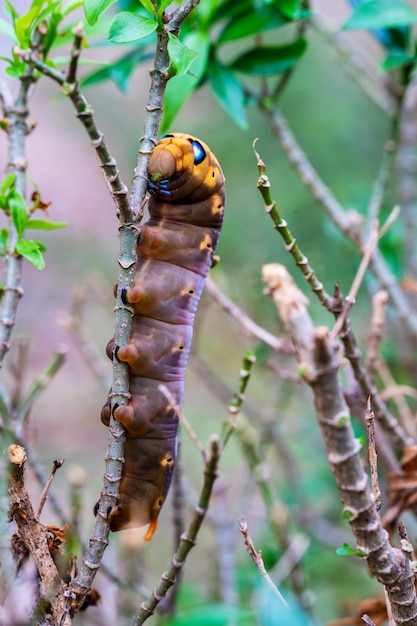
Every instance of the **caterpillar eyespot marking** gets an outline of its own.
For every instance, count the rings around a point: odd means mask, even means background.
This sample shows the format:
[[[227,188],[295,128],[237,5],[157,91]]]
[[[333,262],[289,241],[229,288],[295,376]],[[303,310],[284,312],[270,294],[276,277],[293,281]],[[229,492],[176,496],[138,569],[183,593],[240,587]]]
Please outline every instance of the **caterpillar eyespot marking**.
[[[196,308],[218,239],[223,219],[225,194],[223,173],[216,158],[205,143],[188,134],[172,133],[164,136],[151,153],[148,169],[149,219],[142,227],[137,236],[137,266],[132,290],[123,289],[120,295],[123,304],[129,303],[134,313],[130,343],[123,350],[122,355],[130,370],[130,402],[120,407],[114,416],[126,429],[124,459],[118,504],[111,509],[109,520],[111,531],[148,525],[144,540],[149,541],[157,528],[158,516],[166,498],[174,470],[177,446],[178,409],[182,404],[185,369],[192,336],[192,327]],[[111,391],[102,412],[102,422],[109,424]],[[106,353],[118,360],[120,347],[111,340]],[[170,402],[160,389],[161,381],[175,402]]]

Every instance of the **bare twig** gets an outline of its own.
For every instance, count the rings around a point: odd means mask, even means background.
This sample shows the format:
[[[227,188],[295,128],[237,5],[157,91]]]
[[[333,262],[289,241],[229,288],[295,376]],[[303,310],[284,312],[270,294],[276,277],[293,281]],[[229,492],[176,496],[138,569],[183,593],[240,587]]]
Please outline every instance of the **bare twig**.
[[[263,560],[261,551],[257,552],[248,531],[248,526],[245,520],[242,517],[239,521],[239,529],[243,536],[248,553],[260,572],[265,581],[273,592],[287,608],[289,606],[279,590],[273,582],[266,569]]]
[[[64,459],[54,460],[50,474],[42,492],[39,503],[38,507],[35,514],[38,517],[40,517],[44,505],[48,496],[48,493],[56,472],[64,463]]]
[[[378,221],[374,221],[371,227],[368,243],[367,244],[361,261],[348,295],[345,299],[342,311],[338,316],[336,323],[332,331],[332,336],[337,337],[345,324],[347,316],[351,306],[354,304],[360,287],[362,283],[378,242],[379,235],[378,231],[379,225]]]
[[[368,403],[366,415],[366,421],[368,436],[368,449],[372,491],[377,511],[379,511],[381,507],[381,492],[379,486],[377,462],[377,455],[375,441],[375,433],[374,414],[371,408],[370,401],[368,398]]]
[[[35,68],[44,75],[50,78],[56,82],[61,86],[63,91],[71,100],[76,110],[77,116],[84,127],[90,139],[100,165],[105,182],[106,182],[118,211],[121,217],[124,221],[130,221],[131,217],[128,196],[128,189],[121,179],[115,160],[110,153],[108,148],[105,142],[103,133],[97,127],[93,115],[93,110],[81,93],[76,82],[67,83],[66,78],[63,74],[40,60],[33,51],[22,50],[19,55],[30,67]]]
[[[273,350],[277,352],[281,352],[292,353],[292,347],[285,337],[277,337],[262,327],[257,324],[241,309],[220,290],[209,275],[205,282],[205,291],[229,314],[234,318],[248,336],[257,339],[267,345]]]
[[[206,514],[210,499],[214,482],[217,476],[217,467],[220,459],[221,451],[218,438],[213,436],[210,443],[210,450],[205,464],[204,475],[204,481],[201,490],[198,504],[196,505],[193,517],[187,529],[181,537],[180,545],[173,556],[171,565],[167,571],[162,574],[161,580],[154,590],[150,598],[141,604],[138,612],[133,621],[133,626],[138,626],[144,623],[154,612],[158,604],[166,595],[168,591],[175,583],[177,575],[183,566],[188,554],[195,544],[197,536]]]
[[[192,427],[190,423],[187,419],[178,403],[172,395],[169,390],[165,385],[161,384],[158,388],[163,394],[165,396],[172,407],[174,407],[175,411],[178,416],[181,423],[191,440],[202,455],[203,461],[207,461],[206,455],[208,454],[204,446],[200,441],[197,435]]]
[[[372,297],[372,308],[371,327],[367,342],[368,346],[367,356],[365,364],[367,368],[370,377],[373,380],[379,368],[380,362],[379,348],[383,337],[386,315],[386,307],[389,297],[387,290],[380,290]]]
[[[75,82],[77,73],[78,66],[78,62],[80,54],[82,43],[84,35],[84,29],[83,24],[84,23],[80,22],[73,28],[72,32],[74,37],[71,49],[70,56],[71,60],[68,68],[66,77],[65,82],[69,84]]]
[[[283,239],[287,250],[291,253],[297,265],[309,284],[311,289],[320,302],[324,306],[337,318],[343,310],[343,302],[338,285],[333,298],[326,292],[322,284],[317,278],[306,257],[300,249],[286,223],[281,217],[271,192],[269,179],[266,173],[266,166],[256,152],[259,175],[258,184],[265,206],[273,221],[274,226]],[[347,317],[340,335],[344,345],[346,358],[350,361],[352,368],[365,396],[372,397],[374,411],[384,428],[389,432],[396,442],[403,446],[412,443],[412,438],[406,433],[381,399],[376,388],[361,361],[361,354],[359,349],[348,318]],[[278,280],[278,288],[284,282],[289,282],[282,277],[289,273],[285,269],[277,264],[270,264],[271,272],[269,277],[265,277],[268,282]],[[272,297],[281,298],[280,291],[272,285]],[[284,300],[288,297],[284,295]]]
[[[339,230],[350,238],[363,253],[363,244],[361,232],[362,218],[355,212],[350,211],[346,212],[319,176],[298,144],[295,137],[281,113],[277,110],[266,110],[265,112],[278,139],[290,163],[298,174],[300,179],[310,192],[315,200],[322,208]],[[371,264],[371,270],[380,283],[381,288],[385,288],[390,294],[390,302],[397,312],[398,318],[402,321],[413,340],[417,340],[417,315],[411,308],[397,281],[389,269],[380,253],[376,251]]]
[[[18,408],[18,415],[20,423],[23,424],[27,419],[34,402],[42,392],[50,383],[53,377],[59,370],[65,361],[67,353],[67,348],[64,346],[59,346],[52,358],[50,363],[46,367],[37,377],[28,393]]]

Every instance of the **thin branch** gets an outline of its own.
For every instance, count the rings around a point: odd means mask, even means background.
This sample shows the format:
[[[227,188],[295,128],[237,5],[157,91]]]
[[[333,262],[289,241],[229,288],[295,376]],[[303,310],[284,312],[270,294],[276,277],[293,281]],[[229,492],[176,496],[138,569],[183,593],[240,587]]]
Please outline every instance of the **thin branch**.
[[[64,463],[63,459],[58,460],[54,460],[50,474],[42,492],[39,503],[38,507],[35,514],[38,518],[40,516],[47,498],[50,487],[57,471],[57,470],[61,468]]]
[[[220,290],[209,275],[205,281],[205,291],[222,307],[224,311],[231,315],[250,338],[254,338],[262,342],[276,352],[281,352],[292,353],[292,347],[285,337],[278,337],[269,332],[255,322],[241,309]]]
[[[84,33],[83,23],[79,22],[73,29],[72,32],[74,36],[71,49],[70,56],[70,63],[68,68],[65,83],[75,83],[77,74],[78,64]]]
[[[248,526],[245,520],[242,517],[239,521],[239,529],[243,536],[247,550],[251,558],[257,567],[258,570],[272,591],[287,608],[289,606],[279,590],[273,582],[266,569],[263,560],[261,551],[257,552],[248,531]]]
[[[379,224],[376,219],[371,226],[369,238],[360,264],[348,294],[345,300],[342,311],[338,316],[336,323],[332,331],[332,336],[337,337],[345,324],[348,313],[351,307],[355,303],[358,292],[363,281],[375,250],[378,243],[379,234],[378,232]]]
[[[34,402],[50,383],[52,379],[64,363],[67,355],[67,348],[64,346],[59,346],[56,351],[50,362],[43,371],[37,377],[28,393],[18,408],[18,415],[19,421],[22,425],[27,419]]]
[[[377,463],[377,455],[375,441],[375,419],[373,411],[372,411],[369,399],[366,414],[366,423],[368,435],[368,449],[372,491],[377,511],[379,511],[381,507],[381,492],[379,486]]]
[[[158,389],[166,398],[170,405],[172,405],[175,411],[178,416],[181,423],[191,440],[194,444],[202,456],[204,462],[208,461],[206,457],[207,454],[206,449],[199,439],[197,435],[182,410],[180,406],[168,389],[165,385],[161,384]]]
[[[147,600],[141,604],[139,610],[132,623],[133,626],[138,626],[144,623],[154,612],[159,602],[163,599],[170,588],[175,584],[177,576],[184,564],[190,550],[195,546],[197,536],[207,511],[211,495],[214,482],[217,477],[217,469],[221,454],[221,449],[218,438],[213,436],[210,443],[210,450],[205,464],[204,475],[204,479],[199,498],[198,504],[196,505],[193,517],[185,533],[181,536],[181,540],[179,546],[172,559],[172,563],[168,570],[162,574],[160,583],[154,588],[152,596]]]
[[[26,174],[27,162],[25,148],[25,138],[28,132],[27,117],[29,112],[27,106],[29,90],[35,81],[33,68],[27,68],[20,80],[20,88],[17,98],[12,105],[10,95],[4,84],[1,91],[3,106],[7,124],[8,158],[7,173],[16,173],[15,188],[24,199],[26,195]],[[23,290],[21,286],[21,277],[23,257],[14,252],[18,241],[18,233],[11,217],[9,217],[8,226],[8,236],[2,290],[3,294],[1,302],[0,317],[0,369],[3,364],[4,358],[10,347],[10,338],[15,322],[16,312],[20,299],[23,295]]]
[[[305,380],[313,389],[317,418],[326,448],[327,454],[344,507],[344,516],[349,522],[357,540],[358,547],[366,558],[369,569],[384,586],[388,594],[396,624],[403,626],[413,626],[417,619],[417,599],[413,573],[408,560],[404,558],[402,551],[392,547],[389,542],[388,534],[383,527],[372,494],[369,489],[367,477],[363,467],[360,451],[361,447],[353,432],[349,412],[344,400],[338,377],[339,366],[337,345],[326,327],[317,327],[308,338],[304,336],[302,344],[296,347],[296,353],[305,373]],[[302,327],[308,334],[313,325],[306,311],[304,321],[297,315],[292,323],[290,308],[286,314],[288,322],[287,327],[296,345]]]
[[[285,220],[281,218],[271,191],[270,183],[266,171],[266,166],[256,152],[259,175],[258,186],[267,211],[270,215],[276,229],[283,239],[286,248],[293,257],[297,265],[321,304],[327,308],[336,318],[343,312],[343,301],[338,285],[333,298],[325,291],[323,285],[317,278],[306,257],[301,250],[289,229]],[[346,358],[350,361],[352,368],[366,398],[371,396],[374,410],[383,427],[387,430],[396,442],[403,447],[412,443],[412,438],[406,433],[381,399],[376,388],[361,361],[361,354],[351,327],[349,319],[347,317],[340,334],[344,346]],[[274,287],[274,280],[280,286],[283,281],[287,283],[287,273],[284,267],[277,264],[270,264],[271,272],[265,278],[266,282],[272,281],[271,288],[277,298],[281,298],[280,292]],[[377,256],[375,251],[374,258]]]
[[[362,218],[355,212],[345,211],[330,190],[321,179],[298,144],[284,117],[276,110],[264,110],[286,156],[303,183],[311,193],[314,199],[340,231],[352,240],[362,253],[363,245],[361,232]],[[381,287],[387,289],[390,294],[390,302],[397,312],[397,316],[403,323],[413,340],[417,342],[417,315],[411,308],[404,294],[380,253],[376,251],[371,264],[371,270],[379,282]]]
[[[368,347],[366,361],[365,365],[371,378],[373,379],[379,368],[381,359],[379,352],[380,345],[383,338],[386,316],[386,306],[390,297],[386,290],[379,290],[372,298],[372,312],[370,332],[367,341]]]
[[[83,125],[90,139],[92,145],[94,149],[104,177],[117,209],[123,221],[127,222],[131,221],[131,217],[127,187],[123,182],[120,176],[115,159],[111,155],[104,139],[104,134],[97,128],[93,115],[93,110],[81,93],[77,82],[67,82],[65,76],[60,72],[38,59],[34,51],[21,50],[20,55],[21,59],[27,63],[30,67],[35,68],[44,75],[50,78],[59,84],[62,88],[63,93],[70,98],[76,110],[77,117]]]

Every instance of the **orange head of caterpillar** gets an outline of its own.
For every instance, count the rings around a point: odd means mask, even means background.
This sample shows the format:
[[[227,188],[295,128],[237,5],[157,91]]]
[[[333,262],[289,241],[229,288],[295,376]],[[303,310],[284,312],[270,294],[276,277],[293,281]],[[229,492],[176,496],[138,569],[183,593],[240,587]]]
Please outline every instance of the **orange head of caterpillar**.
[[[206,191],[213,193],[223,185],[224,179],[221,169],[216,159],[206,144],[200,140],[190,135],[179,133],[173,133],[164,136],[154,149],[151,155],[148,167],[148,189],[150,194],[161,200],[172,202],[184,201],[189,202],[198,201],[207,195]]]

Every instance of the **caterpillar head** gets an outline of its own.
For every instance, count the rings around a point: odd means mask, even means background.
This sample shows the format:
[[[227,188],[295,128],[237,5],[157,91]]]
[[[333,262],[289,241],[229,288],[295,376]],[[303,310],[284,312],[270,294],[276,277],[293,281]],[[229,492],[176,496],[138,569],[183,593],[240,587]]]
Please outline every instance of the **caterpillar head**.
[[[221,189],[224,182],[223,174],[216,158],[204,142],[188,134],[173,133],[164,136],[154,149],[151,155],[148,168],[148,189],[151,195],[160,200],[171,202],[183,202],[190,203],[204,200]]]

